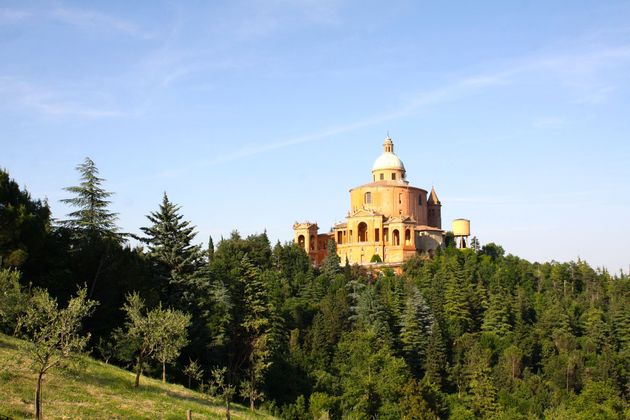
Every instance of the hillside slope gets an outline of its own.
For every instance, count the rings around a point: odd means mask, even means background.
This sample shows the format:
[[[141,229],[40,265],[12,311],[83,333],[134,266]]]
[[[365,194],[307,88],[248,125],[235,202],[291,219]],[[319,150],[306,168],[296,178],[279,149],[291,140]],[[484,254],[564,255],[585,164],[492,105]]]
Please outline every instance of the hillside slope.
[[[212,399],[179,385],[165,384],[150,378],[142,377],[140,389],[133,388],[134,375],[128,371],[82,356],[72,367],[52,370],[44,378],[43,399],[43,410],[44,418],[77,418],[172,419],[185,419],[187,409],[192,409],[193,419],[210,418],[225,418],[223,406],[218,400]],[[23,341],[0,334],[0,419],[33,417],[36,376],[29,368],[31,361],[25,349],[27,344]],[[238,419],[260,419],[272,417],[264,413],[256,412],[252,413],[242,406],[232,405],[232,417]]]

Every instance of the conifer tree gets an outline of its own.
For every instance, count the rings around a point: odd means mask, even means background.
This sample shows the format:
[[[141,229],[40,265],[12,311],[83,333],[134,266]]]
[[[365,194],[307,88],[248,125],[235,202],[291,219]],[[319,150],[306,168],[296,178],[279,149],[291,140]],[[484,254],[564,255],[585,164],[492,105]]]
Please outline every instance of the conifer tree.
[[[446,281],[444,293],[444,305],[443,307],[445,319],[447,322],[451,336],[456,337],[467,331],[471,323],[471,317],[467,297],[467,286],[463,279],[463,274],[461,268],[454,263],[449,263],[444,267],[447,271],[445,275]]]
[[[426,357],[424,365],[425,374],[425,378],[436,385],[441,386],[447,363],[447,352],[442,329],[439,322],[436,320],[432,325],[431,333],[428,340],[426,352]]]
[[[505,297],[504,292],[498,291],[491,294],[488,310],[485,313],[482,326],[482,331],[493,333],[500,337],[505,336],[511,329],[509,308],[510,306]]]
[[[207,255],[208,262],[212,262],[212,258],[213,260],[215,250],[213,241],[212,236],[209,236],[208,244]]]
[[[140,228],[148,236],[145,240],[149,248],[149,255],[162,264],[175,276],[190,274],[196,270],[201,255],[199,246],[191,243],[196,235],[195,227],[190,225],[190,222],[182,220],[184,215],[179,214],[180,207],[170,202],[166,193],[164,193],[162,202],[157,212],[151,212],[147,217],[153,226]]]
[[[269,346],[270,310],[268,299],[264,286],[260,278],[260,271],[244,256],[241,263],[242,274],[240,280],[243,292],[242,321],[240,326],[244,329],[246,335],[247,355],[248,364],[246,377],[241,383],[241,396],[249,400],[251,410],[253,410],[257,401],[262,399],[261,386],[265,373],[271,365],[270,358],[271,354]]]
[[[162,281],[166,283],[165,288],[162,292],[163,298],[176,305],[190,305],[194,298],[195,290],[198,286],[196,276],[201,265],[202,254],[201,246],[191,244],[196,234],[190,222],[183,220],[183,215],[179,214],[180,207],[170,202],[165,192],[158,211],[150,213],[147,217],[153,225],[140,228],[147,236],[144,240],[148,246],[150,258],[155,262],[156,276],[161,277]]]
[[[105,190],[102,186],[104,179],[98,176],[99,172],[95,164],[90,158],[86,157],[84,162],[75,168],[81,173],[81,183],[77,186],[66,187],[65,190],[75,195],[75,197],[60,200],[64,203],[76,208],[76,210],[67,215],[71,218],[61,223],[81,236],[90,239],[96,237],[106,237],[119,239],[116,226],[117,214],[107,210],[110,203],[108,199],[113,193]]]
[[[327,255],[322,262],[321,266],[321,270],[324,274],[330,278],[332,278],[340,272],[340,258],[337,253],[335,240],[330,239],[327,244]]]
[[[426,349],[433,326],[434,319],[432,314],[422,295],[417,288],[413,288],[407,300],[405,309],[402,316],[401,322],[400,339],[407,362],[415,373],[418,377],[425,358]]]

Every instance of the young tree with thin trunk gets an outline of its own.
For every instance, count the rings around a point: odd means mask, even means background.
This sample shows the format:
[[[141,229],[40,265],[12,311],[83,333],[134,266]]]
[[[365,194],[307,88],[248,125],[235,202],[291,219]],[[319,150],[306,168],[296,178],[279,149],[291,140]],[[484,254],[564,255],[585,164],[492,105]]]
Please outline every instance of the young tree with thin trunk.
[[[161,376],[165,382],[165,364],[178,356],[181,349],[187,342],[186,331],[190,322],[190,315],[171,309],[164,309],[160,306],[151,310],[146,310],[144,302],[136,292],[127,296],[127,301],[123,307],[127,315],[126,328],[119,339],[126,341],[135,355],[136,363],[136,374],[134,387],[139,387],[140,379],[145,363],[151,358],[156,359],[162,363],[163,371]]]
[[[234,386],[229,383],[227,372],[227,367],[216,368],[211,371],[211,377],[208,389],[210,394],[223,400],[225,404],[225,411],[226,419],[229,420],[230,418],[231,401],[235,394],[236,390]]]
[[[66,309],[60,309],[55,299],[49,296],[45,290],[36,290],[31,299],[25,314],[19,319],[19,324],[25,331],[32,345],[29,350],[33,360],[33,367],[37,374],[37,380],[35,400],[35,417],[40,420],[42,416],[42,392],[43,378],[48,371],[84,348],[89,339],[89,334],[85,336],[80,335],[81,321],[90,314],[97,302],[86,299],[87,292],[85,288],[78,291],[77,295],[71,298]]]
[[[180,311],[158,307],[153,311],[157,312],[156,318],[161,320],[157,333],[159,337],[157,347],[155,353],[155,358],[162,364],[162,382],[166,383],[166,364],[171,363],[178,357],[183,347],[188,344],[187,331],[191,321],[191,316]]]
[[[204,372],[197,360],[189,359],[188,365],[184,368],[183,372],[188,378],[188,388],[191,388],[192,380],[200,381],[203,377]]]

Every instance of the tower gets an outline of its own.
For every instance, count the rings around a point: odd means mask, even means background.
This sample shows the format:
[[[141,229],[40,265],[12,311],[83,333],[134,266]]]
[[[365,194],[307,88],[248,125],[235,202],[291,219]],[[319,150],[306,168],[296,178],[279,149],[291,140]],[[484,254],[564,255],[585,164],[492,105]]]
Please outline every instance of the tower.
[[[427,225],[433,227],[441,229],[441,203],[438,198],[434,187],[433,186],[427,201],[428,212],[427,217]]]
[[[468,239],[470,235],[470,220],[466,219],[455,219],[452,223],[452,231],[455,238],[455,243],[458,248],[468,248]]]

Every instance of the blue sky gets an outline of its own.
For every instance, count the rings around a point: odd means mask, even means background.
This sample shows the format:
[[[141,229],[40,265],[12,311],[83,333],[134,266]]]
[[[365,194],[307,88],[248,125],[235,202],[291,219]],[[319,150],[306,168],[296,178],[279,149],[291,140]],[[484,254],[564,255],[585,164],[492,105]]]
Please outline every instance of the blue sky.
[[[76,165],[89,155],[107,180],[106,188],[116,193],[112,205],[123,231],[136,232],[147,223],[145,215],[157,208],[164,190],[198,228],[200,242],[227,235],[235,228],[245,235],[266,230],[273,242],[291,240],[293,221],[316,220],[324,231],[347,215],[350,188],[371,181],[371,164],[381,152],[383,139],[389,131],[413,185],[428,189],[434,184],[443,205],[443,225],[460,216],[471,219],[473,233],[484,243],[497,242],[516,255],[536,261],[584,259],[595,266],[628,272],[630,227],[630,1],[455,2],[304,0],[235,1],[218,2],[134,2],[0,1],[0,164],[35,197],[48,198],[55,217],[62,219],[68,211],[58,200],[67,196],[62,187],[77,184]]]

